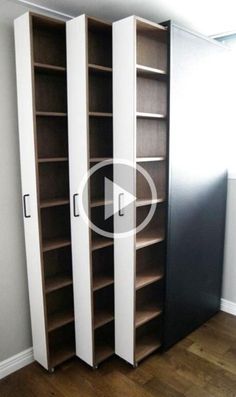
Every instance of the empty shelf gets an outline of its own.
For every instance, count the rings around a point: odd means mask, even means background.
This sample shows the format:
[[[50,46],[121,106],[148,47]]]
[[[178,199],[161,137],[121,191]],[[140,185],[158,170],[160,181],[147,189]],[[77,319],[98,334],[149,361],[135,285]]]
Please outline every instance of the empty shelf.
[[[40,163],[57,162],[64,162],[68,161],[68,157],[50,157],[46,158],[39,158],[38,161]]]
[[[114,279],[113,275],[97,275],[94,277],[93,284],[93,291],[97,291],[98,290],[106,287],[113,284],[114,283]]]
[[[57,347],[58,348],[53,348],[51,351],[51,358],[50,360],[51,368],[53,368],[67,360],[68,360],[74,356],[75,354],[75,349],[74,345],[70,342],[67,342],[65,345],[63,344]]]
[[[112,344],[107,344],[107,341],[105,340],[103,341],[98,341],[100,342],[96,344],[95,349],[95,363],[98,364],[99,364],[104,361],[110,357],[114,354],[114,346],[113,348]]]
[[[158,119],[162,119],[166,117],[164,114],[154,113],[148,113],[140,112],[136,112],[136,116],[140,118],[145,118]]]
[[[90,158],[90,163],[96,163],[109,160],[113,160],[112,159],[111,157],[93,157],[95,158]]]
[[[162,279],[163,277],[163,273],[158,273],[153,270],[151,270],[147,269],[145,272],[141,272],[136,274],[136,290],[138,290],[150,284],[158,281]]]
[[[56,276],[48,278],[45,283],[45,289],[46,293],[49,293],[65,287],[72,285],[72,276],[70,275],[56,275]]]
[[[102,236],[96,235],[96,237],[92,239],[92,249],[93,251],[99,249],[109,246],[113,245],[113,240]]]
[[[142,307],[144,308],[139,308],[136,310],[135,323],[136,328],[155,318],[161,314],[162,313],[162,309],[155,306],[150,305],[146,305]]]
[[[42,248],[43,252],[49,251],[52,250],[63,247],[68,246],[72,243],[71,242],[70,239],[66,238],[54,238],[56,239],[52,239],[44,240],[43,242],[43,246]]]
[[[74,314],[72,310],[66,310],[68,311],[59,312],[49,315],[48,320],[48,332],[50,332],[57,329],[74,321]]]
[[[67,117],[67,113],[63,112],[54,112],[40,111],[36,111],[36,116],[49,117]]]
[[[89,116],[94,117],[112,117],[112,113],[100,112],[89,112]]]
[[[158,198],[156,199],[137,199],[136,202],[136,207],[146,206],[149,205],[162,203],[166,200],[163,198]]]
[[[40,208],[45,208],[57,206],[65,205],[69,204],[69,199],[65,198],[58,198],[56,199],[52,199],[42,200],[40,203]]]
[[[94,64],[88,64],[88,66],[89,70],[94,71],[100,73],[110,73],[112,72],[112,68],[110,67]]]
[[[164,235],[160,234],[158,236],[156,231],[149,231],[147,232],[141,233],[136,236],[136,249],[138,249],[151,245],[161,242],[164,240]]]
[[[166,72],[163,70],[146,66],[138,64],[136,66],[138,76],[151,78],[156,79],[162,79],[166,77]]]
[[[96,199],[98,200],[93,200],[90,205],[91,207],[91,208],[107,205],[112,205],[113,203],[113,201],[112,200],[108,200],[106,201],[102,199]]]
[[[165,157],[161,156],[157,157],[140,157],[136,158],[136,162],[148,162],[163,161],[165,160]]]
[[[114,320],[114,314],[110,310],[104,309],[98,309],[94,316],[94,329],[96,329],[105,325],[109,323]]]
[[[50,73],[64,73],[66,72],[66,68],[61,66],[51,65],[53,64],[47,64],[36,62],[35,61],[34,66],[36,71]]]
[[[140,361],[153,352],[158,349],[161,345],[160,341],[156,334],[152,333],[154,334],[148,334],[141,337],[137,338],[136,349],[136,362],[138,362]]]

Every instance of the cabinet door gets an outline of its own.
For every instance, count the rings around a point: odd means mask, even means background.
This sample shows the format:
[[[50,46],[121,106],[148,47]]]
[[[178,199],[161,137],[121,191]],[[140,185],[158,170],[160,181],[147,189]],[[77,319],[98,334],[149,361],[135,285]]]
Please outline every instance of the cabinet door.
[[[72,239],[73,274],[74,284],[75,325],[76,331],[76,355],[90,365],[93,365],[93,346],[92,323],[91,271],[90,244],[90,231],[88,226],[81,216],[80,211],[80,205],[82,198],[79,189],[82,180],[88,169],[88,121],[87,116],[88,112],[87,107],[87,58],[86,17],[83,16],[67,23],[67,59],[68,81],[68,100],[69,132],[70,184],[71,219]],[[88,214],[89,204],[88,198],[89,196],[88,187],[83,194],[83,205]],[[76,51],[74,44],[75,36],[80,39],[75,41],[77,42]]]
[[[26,14],[15,20],[15,41],[17,81],[18,115],[20,148],[21,174],[23,202],[24,224],[28,279],[31,317],[34,357],[41,365],[48,369],[47,346],[45,318],[45,310],[43,292],[41,249],[39,223],[37,185],[35,146],[35,129],[32,70],[31,37],[30,18],[30,14]]]
[[[222,133],[227,127],[225,117],[226,112],[223,79],[225,69],[224,62],[227,50],[212,40],[189,32],[172,24],[171,30],[170,109],[170,158],[168,243],[165,330],[164,334],[166,347],[170,346],[207,320],[220,309],[225,216],[226,188],[226,169],[222,161],[224,153],[224,143],[222,139]]]
[[[136,43],[135,18],[128,18],[113,25],[113,97],[114,131],[114,158],[117,160],[121,159],[129,162],[135,165],[136,157],[136,67],[135,49]],[[135,233],[131,234],[126,237],[115,237],[114,245],[115,265],[115,335],[116,354],[133,364],[134,360],[135,328],[134,330],[135,294]],[[126,166],[122,166],[118,164],[114,166],[114,182],[128,192],[135,196],[136,188],[136,178],[135,171]],[[114,214],[114,227],[115,233],[121,233],[135,228],[135,215],[136,211],[135,202],[125,208],[122,216],[119,211]],[[114,202],[118,202],[119,198],[116,189],[114,189]],[[115,203],[115,208],[119,207]]]

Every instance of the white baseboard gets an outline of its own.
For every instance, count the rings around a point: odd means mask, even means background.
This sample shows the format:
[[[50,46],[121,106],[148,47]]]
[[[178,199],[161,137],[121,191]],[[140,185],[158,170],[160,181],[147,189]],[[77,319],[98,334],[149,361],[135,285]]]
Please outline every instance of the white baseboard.
[[[236,303],[227,300],[222,298],[221,301],[221,310],[227,313],[234,315],[236,315]]]
[[[34,361],[33,352],[33,350],[34,349],[30,348],[5,360],[1,362],[0,363],[0,379],[1,379],[22,368],[30,364]]]

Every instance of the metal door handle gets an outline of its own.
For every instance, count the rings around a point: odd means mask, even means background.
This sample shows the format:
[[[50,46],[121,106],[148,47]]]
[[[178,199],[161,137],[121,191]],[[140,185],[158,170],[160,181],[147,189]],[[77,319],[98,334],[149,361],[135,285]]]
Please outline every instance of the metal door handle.
[[[124,206],[122,205],[123,203],[124,193],[120,193],[119,196],[118,201],[119,199],[119,216],[124,216]]]
[[[29,214],[27,211],[27,198],[28,200],[30,196],[29,194],[25,194],[24,196],[23,194],[23,201],[24,217],[27,218],[31,218],[30,212]]]
[[[78,195],[77,193],[73,195],[73,211],[74,217],[79,217],[79,212],[78,208],[77,199],[79,195],[79,193]]]

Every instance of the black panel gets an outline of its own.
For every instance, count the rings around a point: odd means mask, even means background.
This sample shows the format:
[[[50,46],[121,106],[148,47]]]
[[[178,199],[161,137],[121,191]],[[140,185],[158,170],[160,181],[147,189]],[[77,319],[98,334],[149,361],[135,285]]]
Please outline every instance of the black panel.
[[[208,319],[219,310],[220,306],[224,237],[227,178],[226,169],[222,161],[224,133],[224,111],[220,93],[223,88],[220,70],[226,49],[205,38],[190,33],[173,25],[171,26],[170,117],[169,154],[170,158],[169,185],[168,233],[167,250],[166,295],[164,337],[164,348],[169,347]],[[218,95],[213,87],[217,88]]]

